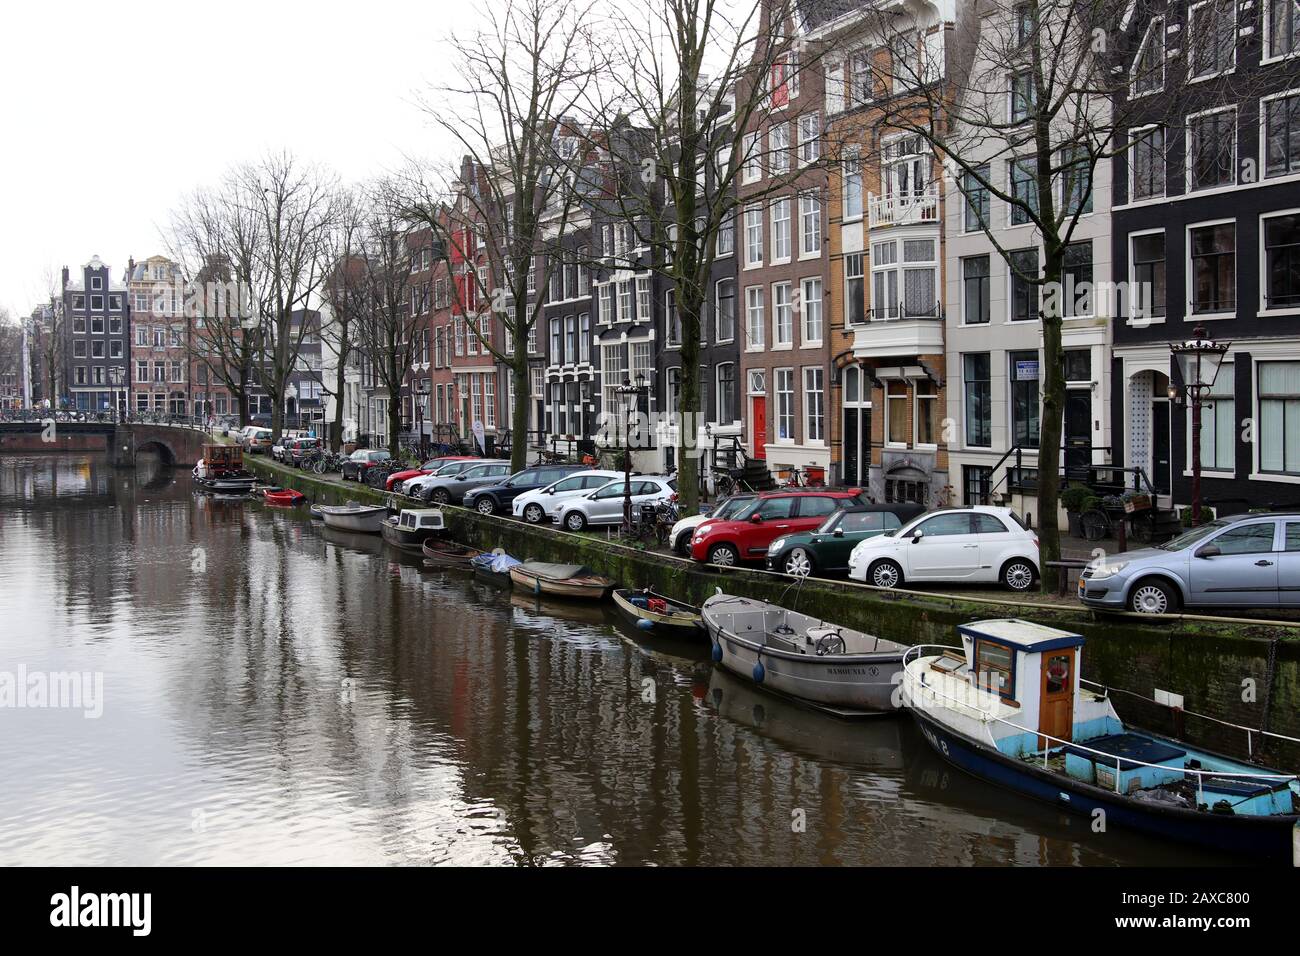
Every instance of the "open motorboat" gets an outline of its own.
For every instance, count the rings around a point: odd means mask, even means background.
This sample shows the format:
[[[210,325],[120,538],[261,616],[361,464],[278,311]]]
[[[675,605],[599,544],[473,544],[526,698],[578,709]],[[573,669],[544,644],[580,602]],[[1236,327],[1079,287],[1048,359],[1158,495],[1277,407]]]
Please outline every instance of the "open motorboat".
[[[580,565],[527,562],[514,565],[509,568],[510,577],[515,585],[533,594],[593,600],[600,600],[616,585],[613,579],[595,574],[590,568]]]
[[[945,759],[974,775],[1077,813],[1113,824],[1228,851],[1270,858],[1287,857],[1300,842],[1300,784],[1296,776],[1242,762],[1177,740],[1126,728],[1114,709],[1108,689],[1080,679],[1080,660],[1084,637],[1019,619],[981,621],[958,627],[961,647],[917,646],[907,651],[901,695],[930,745]]]
[[[470,560],[484,553],[476,549],[453,542],[430,537],[423,542],[421,549],[425,559],[425,566],[433,568],[453,568],[472,571]]]
[[[350,501],[344,506],[321,506],[319,510],[326,527],[344,531],[375,534],[379,534],[387,511],[386,506],[370,506],[362,505],[355,501]]]
[[[265,501],[270,504],[282,506],[296,506],[305,500],[305,495],[295,489],[278,488],[267,488],[263,490],[263,496]]]
[[[422,547],[426,540],[445,531],[444,515],[440,509],[404,509],[398,514],[385,518],[381,526],[381,532],[385,541],[402,550],[417,554],[422,553]]]
[[[700,613],[713,645],[713,659],[726,669],[765,688],[793,697],[841,717],[894,712],[898,706],[896,687],[906,646],[761,601],[720,593],[706,600]]]
[[[658,594],[647,588],[642,590],[617,589],[612,592],[613,602],[624,617],[641,630],[659,635],[683,638],[702,638],[703,626],[699,608]]]

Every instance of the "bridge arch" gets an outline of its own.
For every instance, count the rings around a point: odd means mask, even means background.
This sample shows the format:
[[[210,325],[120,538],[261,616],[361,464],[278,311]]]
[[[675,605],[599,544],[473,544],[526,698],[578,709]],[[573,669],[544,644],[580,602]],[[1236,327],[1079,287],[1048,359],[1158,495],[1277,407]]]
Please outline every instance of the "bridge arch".
[[[164,467],[175,467],[178,462],[177,454],[169,444],[157,438],[150,437],[138,443],[135,448],[134,454],[138,456],[141,452],[158,452]]]

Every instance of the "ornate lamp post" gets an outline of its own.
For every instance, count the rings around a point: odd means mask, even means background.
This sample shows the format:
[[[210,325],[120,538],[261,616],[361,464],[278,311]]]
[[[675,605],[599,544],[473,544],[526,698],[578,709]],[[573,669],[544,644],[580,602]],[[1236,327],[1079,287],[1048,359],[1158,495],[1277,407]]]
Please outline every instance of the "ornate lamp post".
[[[427,380],[418,380],[415,385],[415,392],[416,396],[415,409],[416,424],[421,461],[427,457],[424,428],[423,430],[425,404],[430,393],[430,387]]]
[[[624,429],[624,497],[622,533],[630,534],[632,530],[632,510],[630,486],[631,455],[630,431],[632,412],[639,409],[640,397],[648,392],[644,374],[638,372],[635,386],[625,379],[622,385],[616,386],[615,391],[619,395],[632,397],[632,401],[624,403],[625,414]]]
[[[1204,404],[1203,397],[1213,386],[1224,357],[1231,343],[1219,343],[1209,338],[1204,327],[1198,325],[1193,331],[1194,338],[1181,343],[1171,344],[1170,350],[1179,367],[1182,386],[1170,384],[1168,397],[1176,403],[1184,398],[1191,407],[1192,485],[1192,526],[1200,525],[1201,431],[1201,411]]]

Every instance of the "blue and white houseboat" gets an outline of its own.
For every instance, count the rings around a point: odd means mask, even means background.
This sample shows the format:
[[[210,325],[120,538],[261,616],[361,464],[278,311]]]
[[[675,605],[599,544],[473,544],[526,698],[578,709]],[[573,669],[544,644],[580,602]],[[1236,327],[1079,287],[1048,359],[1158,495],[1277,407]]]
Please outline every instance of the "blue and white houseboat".
[[[904,657],[902,697],[930,745],[948,761],[978,777],[1088,816],[1104,810],[1105,823],[1264,858],[1288,858],[1300,842],[1300,783],[1295,776],[1241,762],[1174,740],[1124,727],[1105,689],[1080,679],[1081,636],[1019,619],[975,622],[958,627],[962,647],[911,647]]]

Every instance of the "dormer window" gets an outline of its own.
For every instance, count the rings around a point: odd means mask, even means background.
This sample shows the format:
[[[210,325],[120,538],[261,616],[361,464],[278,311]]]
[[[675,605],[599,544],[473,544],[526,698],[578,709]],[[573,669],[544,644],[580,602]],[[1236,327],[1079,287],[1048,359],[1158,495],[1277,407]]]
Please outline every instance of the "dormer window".
[[[102,276],[91,276],[91,290],[102,290]]]
[[[1165,41],[1164,20],[1161,16],[1152,19],[1139,50],[1132,69],[1132,83],[1133,95],[1138,96],[1156,92],[1164,88]]]

